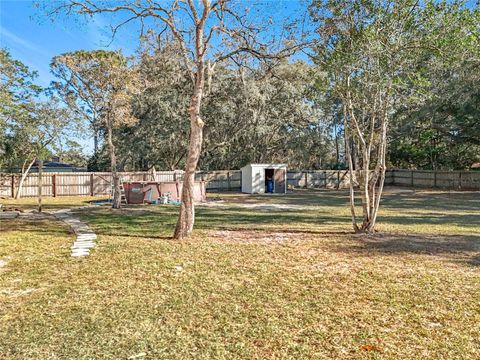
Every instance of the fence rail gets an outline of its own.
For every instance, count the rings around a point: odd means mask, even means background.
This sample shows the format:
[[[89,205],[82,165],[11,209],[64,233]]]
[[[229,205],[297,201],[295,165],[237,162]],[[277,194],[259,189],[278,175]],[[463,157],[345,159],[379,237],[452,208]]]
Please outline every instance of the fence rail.
[[[111,185],[112,181],[111,174],[107,172],[73,172],[69,173],[44,173],[42,177],[42,196],[86,196],[107,195],[111,194]],[[480,190],[480,172],[456,171],[427,171],[405,170],[390,170],[386,171],[385,185],[391,185],[451,189],[463,189]],[[287,172],[287,180],[288,186],[314,188],[348,188],[349,180],[348,170],[300,170]],[[239,191],[241,187],[241,170],[226,170],[224,171],[200,171],[196,173],[195,179],[205,181],[207,191],[217,191],[226,190]],[[147,181],[151,180],[160,181],[183,181],[183,171],[161,171],[154,174],[150,172],[125,172],[120,174],[123,181]],[[0,174],[0,197],[14,197],[20,179],[20,174]],[[32,173],[27,176],[22,187],[21,197],[30,197],[38,195],[38,173]]]
[[[411,170],[388,170],[392,175],[394,185],[402,186],[417,187],[452,189],[475,190],[480,190],[480,172],[474,171],[433,171]]]

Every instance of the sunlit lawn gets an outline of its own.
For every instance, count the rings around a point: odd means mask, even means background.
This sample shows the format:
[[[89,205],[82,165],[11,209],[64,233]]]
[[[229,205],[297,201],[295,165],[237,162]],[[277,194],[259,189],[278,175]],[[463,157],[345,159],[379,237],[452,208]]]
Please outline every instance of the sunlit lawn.
[[[346,192],[323,191],[300,191],[284,196],[251,196],[231,193],[210,196],[215,206],[197,208],[197,228],[190,241],[171,241],[177,208],[172,206],[140,206],[114,211],[105,207],[83,210],[79,215],[99,233],[98,245],[87,259],[75,259],[68,256],[73,237],[61,223],[53,221],[0,220],[0,259],[7,263],[0,268],[0,358],[37,359],[61,358],[78,359],[125,359],[135,355],[142,359],[258,359],[351,358],[406,359],[479,359],[480,353],[480,193],[394,193],[386,196],[379,221],[380,234],[368,237],[352,236]],[[74,203],[82,205],[89,199],[76,198]]]
[[[89,205],[89,203],[96,200],[105,199],[105,196],[85,197],[63,196],[57,197],[43,197],[41,202],[42,204],[42,210],[47,211],[52,211],[62,209],[80,207]],[[0,199],[0,204],[3,204],[3,208],[16,208],[23,211],[34,211],[38,210],[38,199],[35,197],[24,197],[26,198],[14,199],[10,198]]]

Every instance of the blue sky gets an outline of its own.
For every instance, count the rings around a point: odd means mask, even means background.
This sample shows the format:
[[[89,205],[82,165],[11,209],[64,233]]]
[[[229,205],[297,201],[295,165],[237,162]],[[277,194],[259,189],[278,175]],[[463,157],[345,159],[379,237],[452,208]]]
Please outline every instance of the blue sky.
[[[49,69],[51,58],[59,54],[80,49],[89,50],[101,48],[110,49],[122,49],[127,55],[134,52],[138,43],[138,37],[137,32],[127,28],[120,31],[117,37],[111,45],[107,47],[111,40],[109,22],[105,17],[97,16],[92,21],[86,21],[76,18],[66,18],[52,21],[41,14],[41,10],[35,8],[33,1],[23,0],[0,0],[0,47],[6,47],[14,59],[20,60],[31,69],[38,72],[36,83],[44,87],[48,86],[53,79]],[[85,153],[90,155],[93,151],[93,141],[87,133],[84,138],[80,138],[76,135],[76,141],[82,145]]]
[[[7,48],[15,59],[19,59],[33,70],[37,70],[39,74],[38,81],[40,85],[47,86],[52,79],[49,69],[49,64],[53,56],[66,52],[82,49],[88,50],[102,48],[106,48],[111,39],[108,24],[104,17],[97,16],[92,20],[87,22],[77,18],[60,19],[56,21],[52,21],[43,16],[42,11],[36,8],[33,1],[23,0],[0,0],[0,45]],[[130,53],[135,50],[138,38],[136,34],[123,29],[109,49],[123,48],[126,53]]]
[[[35,8],[33,0],[0,0],[0,46],[8,49],[14,58],[20,60],[32,69],[38,71],[39,75],[38,81],[40,85],[47,86],[52,79],[49,69],[49,64],[52,57],[62,53],[81,49],[88,50],[103,48],[104,49],[122,49],[125,54],[130,54],[134,52],[138,44],[139,27],[137,23],[132,22],[118,32],[112,44],[108,46],[111,40],[111,34],[109,26],[111,19],[108,15],[97,14],[94,18],[88,21],[75,16],[65,17],[53,21],[45,16],[41,9]],[[282,16],[299,9],[302,5],[302,0],[264,0],[269,4],[280,4],[276,9]]]
[[[37,83],[42,86],[47,87],[53,79],[49,69],[51,58],[62,53],[78,50],[109,49],[122,49],[123,53],[127,55],[134,53],[138,46],[139,28],[139,23],[131,23],[119,30],[112,44],[109,24],[114,23],[110,15],[97,14],[94,18],[87,21],[77,16],[63,17],[54,21],[46,17],[42,9],[36,9],[34,0],[0,0],[0,47],[5,48],[9,51],[14,59],[20,60],[32,70],[36,70],[38,74]],[[303,0],[263,0],[270,12],[260,6],[254,16],[264,16],[276,18],[282,18],[287,17],[300,9],[305,9]],[[93,147],[91,138],[77,139],[84,147],[86,153],[91,153]],[[241,0],[247,4],[251,0]]]

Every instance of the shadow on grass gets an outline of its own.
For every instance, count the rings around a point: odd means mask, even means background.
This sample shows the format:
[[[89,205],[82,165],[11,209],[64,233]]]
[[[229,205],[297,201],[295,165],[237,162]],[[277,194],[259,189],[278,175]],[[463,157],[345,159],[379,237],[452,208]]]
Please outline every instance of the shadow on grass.
[[[472,210],[477,212],[480,208],[480,192],[467,192],[463,193],[459,192],[449,193],[451,192],[435,192],[431,193],[425,192],[417,192],[415,193],[405,193],[385,195],[382,200],[382,207],[389,209],[424,209],[440,211],[459,211],[457,210],[466,211]]]
[[[404,235],[388,234],[380,234],[371,236],[361,236],[355,237],[357,241],[348,242],[336,246],[336,251],[348,253],[355,253],[361,256],[390,255],[394,256],[400,254],[410,254],[440,256],[454,261],[468,264],[474,266],[480,266],[480,236],[470,235],[464,235],[438,236],[419,234]]]
[[[272,231],[272,227],[278,226],[279,231],[299,231],[298,227],[304,228],[303,233],[325,233],[311,228],[315,225],[341,227],[349,225],[349,216],[329,216],[319,215],[314,212],[282,211],[255,211],[244,209],[201,208],[197,210],[195,229],[200,230],[233,229],[266,230]],[[84,212],[82,216],[89,224],[94,226],[99,234],[112,234],[129,233],[135,236],[142,234],[147,237],[155,237],[159,235],[170,235],[175,227],[178,208],[154,208],[150,210],[144,210],[140,213],[122,214],[101,210]]]
[[[58,226],[58,223],[56,219],[29,220],[18,218],[14,219],[2,219],[0,229],[1,229],[1,233],[5,234],[9,232],[16,232],[20,229],[25,232],[38,233],[47,235],[62,234],[70,234],[70,230],[66,227]],[[31,240],[30,238],[25,240]]]
[[[388,209],[425,209],[443,211],[447,210],[452,211],[460,210],[464,211],[480,209],[480,192],[474,192],[470,191],[466,192],[417,191],[410,189],[406,192],[395,192],[397,188],[386,187],[385,192],[382,198],[382,207]],[[255,195],[224,193],[216,194],[216,197],[221,198],[223,194],[228,202],[234,202],[246,204],[263,204],[302,205],[324,207],[335,206],[344,207],[349,205],[349,195],[348,190],[344,189],[340,190],[326,189],[298,189],[286,195]],[[360,197],[357,190],[357,205],[360,205]]]
[[[480,229],[480,215],[455,214],[449,214],[427,213],[423,215],[419,215],[418,213],[413,213],[402,211],[402,216],[395,216],[389,215],[383,216],[379,216],[378,223],[384,223],[406,225],[453,225],[468,228]]]
[[[303,189],[299,189],[284,195],[271,195],[267,194],[261,195],[254,195],[240,194],[237,196],[228,196],[227,199],[234,202],[240,202],[246,204],[263,204],[267,205],[272,203],[286,205],[298,205],[321,206],[344,206],[348,205],[348,192],[344,190],[309,189],[307,190]],[[222,197],[220,193],[219,195],[220,199]]]
[[[352,235],[350,216],[341,210],[346,206],[346,192],[331,190],[308,190],[282,196],[269,197],[263,196],[230,195],[227,207],[197,208],[195,228],[200,231],[209,230],[284,232],[311,234],[318,236],[326,235],[350,237],[338,249],[339,251],[356,252],[361,255],[392,254],[406,253],[439,255],[478,266],[480,262],[478,254],[480,243],[480,235],[454,235],[436,236],[428,234],[416,234],[404,235],[390,234],[360,237],[355,237],[350,241]],[[378,223],[388,225],[399,225],[406,230],[412,228],[425,230],[430,226],[455,226],[470,230],[480,229],[480,218],[477,203],[476,193],[460,194],[451,197],[443,193],[423,193],[419,196],[408,194],[390,194],[385,197],[383,206],[390,214],[380,215]],[[175,226],[179,207],[173,206],[154,206],[148,207],[127,208],[119,212],[104,208],[87,209],[79,214],[94,227],[98,234],[131,238],[171,239]],[[303,204],[313,204],[318,207],[305,210],[263,210],[235,207],[235,202],[241,199],[252,203]]]

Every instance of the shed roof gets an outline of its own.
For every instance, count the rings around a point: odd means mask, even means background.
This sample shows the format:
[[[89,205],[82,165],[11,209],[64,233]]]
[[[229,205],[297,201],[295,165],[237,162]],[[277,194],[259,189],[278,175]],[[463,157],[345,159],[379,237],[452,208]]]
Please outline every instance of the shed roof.
[[[255,167],[272,168],[278,168],[287,167],[287,164],[283,164],[279,163],[280,164],[270,163],[252,163],[250,164],[245,165],[247,166],[242,167],[242,169],[248,167]]]

